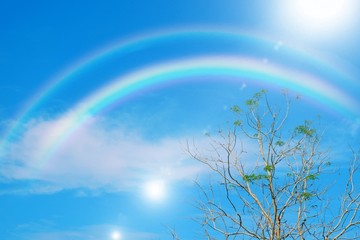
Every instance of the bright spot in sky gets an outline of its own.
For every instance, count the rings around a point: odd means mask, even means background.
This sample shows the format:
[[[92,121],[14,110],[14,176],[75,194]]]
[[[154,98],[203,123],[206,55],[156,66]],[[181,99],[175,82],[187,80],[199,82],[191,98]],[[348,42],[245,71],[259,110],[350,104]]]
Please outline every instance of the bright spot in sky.
[[[145,194],[148,199],[155,201],[162,200],[165,196],[165,182],[162,180],[152,180],[154,181],[150,181],[145,184]]]
[[[359,0],[282,0],[279,7],[281,12],[280,17],[280,25],[286,25],[289,31],[304,34],[308,37],[310,36],[318,38],[322,37],[337,36],[338,33],[348,29],[355,22],[356,12],[359,6]]]
[[[120,240],[121,239],[121,235],[120,232],[116,231],[115,231],[111,233],[111,239],[114,240]]]

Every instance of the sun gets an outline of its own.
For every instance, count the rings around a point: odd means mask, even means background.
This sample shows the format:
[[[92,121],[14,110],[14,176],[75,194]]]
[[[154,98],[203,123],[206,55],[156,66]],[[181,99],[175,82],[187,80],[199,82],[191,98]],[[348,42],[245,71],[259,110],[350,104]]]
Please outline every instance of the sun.
[[[121,239],[121,235],[120,232],[116,231],[113,231],[111,234],[111,239],[114,240],[120,240]]]
[[[279,4],[280,11],[281,11],[278,17],[280,17],[280,24],[287,26],[287,30],[307,35],[305,37],[315,37],[319,38],[324,37],[335,36],[339,33],[350,28],[355,21],[356,13],[360,1],[356,0],[282,0]]]
[[[144,190],[145,195],[149,200],[156,201],[163,200],[165,197],[166,190],[165,183],[163,180],[152,180],[145,183]]]

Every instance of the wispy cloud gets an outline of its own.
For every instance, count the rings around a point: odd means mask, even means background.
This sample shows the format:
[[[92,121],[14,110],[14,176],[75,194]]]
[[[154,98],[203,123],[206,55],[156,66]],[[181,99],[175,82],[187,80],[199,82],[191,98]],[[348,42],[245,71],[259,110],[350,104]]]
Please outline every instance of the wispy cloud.
[[[113,124],[114,120],[92,119],[75,131],[58,146],[57,138],[61,138],[61,133],[58,129],[66,119],[61,117],[56,119],[35,121],[29,125],[19,141],[11,144],[10,150],[5,157],[11,162],[0,170],[3,178],[10,180],[27,182],[26,190],[30,193],[52,192],[72,188],[81,188],[96,189],[103,188],[109,191],[116,191],[136,188],[145,181],[155,178],[159,178],[169,181],[191,179],[202,170],[201,166],[194,161],[190,160],[181,147],[181,142],[186,141],[186,137],[180,138],[164,138],[153,140],[146,139],[141,134],[118,125]]]

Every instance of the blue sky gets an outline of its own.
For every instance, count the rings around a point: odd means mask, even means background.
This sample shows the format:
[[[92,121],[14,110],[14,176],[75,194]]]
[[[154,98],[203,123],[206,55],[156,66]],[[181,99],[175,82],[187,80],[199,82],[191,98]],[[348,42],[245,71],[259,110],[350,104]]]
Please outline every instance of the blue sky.
[[[194,179],[207,176],[207,170],[183,152],[183,147],[188,139],[195,139],[200,146],[206,147],[205,133],[217,131],[232,116],[228,109],[234,104],[240,104],[259,89],[268,89],[273,103],[279,103],[282,89],[288,89],[292,96],[301,95],[301,101],[293,104],[289,127],[298,125],[306,118],[312,119],[321,114],[323,127],[328,130],[323,144],[334,148],[334,161],[340,163],[349,145],[357,148],[360,138],[360,90],[359,77],[360,53],[359,6],[350,6],[357,1],[347,0],[345,6],[331,8],[331,4],[312,3],[303,9],[293,1],[244,1],[187,0],[177,1],[154,0],[150,1],[25,1],[17,0],[0,2],[0,161],[0,238],[6,240],[52,239],[56,240],[79,239],[169,239],[168,227],[175,228],[184,239],[201,239],[198,226],[192,219],[199,214],[192,204],[197,195]],[[120,232],[121,238],[111,235]]]

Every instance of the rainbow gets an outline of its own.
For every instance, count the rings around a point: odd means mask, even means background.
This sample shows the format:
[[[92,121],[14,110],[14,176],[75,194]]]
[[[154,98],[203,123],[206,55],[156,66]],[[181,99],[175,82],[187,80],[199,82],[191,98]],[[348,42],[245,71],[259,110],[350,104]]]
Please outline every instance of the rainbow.
[[[205,76],[226,76],[240,80],[245,78],[258,83],[267,83],[294,90],[342,114],[359,115],[358,103],[339,89],[334,86],[331,82],[310,74],[287,68],[283,66],[266,63],[260,60],[244,56],[218,55],[204,55],[161,63],[144,67],[113,79],[109,84],[87,97],[72,110],[68,112],[52,133],[48,133],[46,144],[42,147],[43,152],[38,155],[39,162],[46,162],[76,129],[94,116],[98,115],[111,104],[127,97],[143,89],[164,84],[180,82],[190,78]],[[20,115],[17,122],[3,139],[10,142],[13,135],[18,135],[22,125],[30,119],[32,111],[66,83],[70,81],[74,75],[91,67],[115,54],[125,54],[132,49],[142,45],[182,37],[190,37],[196,35],[210,36],[214,35],[260,41],[257,37],[237,32],[228,31],[190,30],[178,30],[170,32],[166,31],[135,37],[112,45],[88,56],[74,65],[52,80],[31,99]],[[321,69],[336,69],[328,67],[321,61],[308,58]],[[341,79],[348,79],[344,74],[332,70],[336,76],[345,76]],[[0,156],[6,150],[4,142],[0,147]],[[261,41],[270,42],[266,39]]]
[[[109,105],[143,89],[153,86],[171,82],[184,81],[190,77],[213,76],[227,76],[241,81],[245,78],[259,83],[266,82],[298,91],[325,105],[329,105],[341,112],[344,105],[355,109],[356,103],[349,97],[327,82],[301,73],[285,69],[280,67],[267,64],[255,59],[224,56],[205,56],[203,57],[183,60],[157,65],[137,71],[113,80],[112,83],[100,89],[82,102],[65,117],[54,129],[54,133],[48,133],[50,137],[42,148],[46,150],[39,158],[44,160],[49,159],[74,131],[88,120],[100,113]]]

